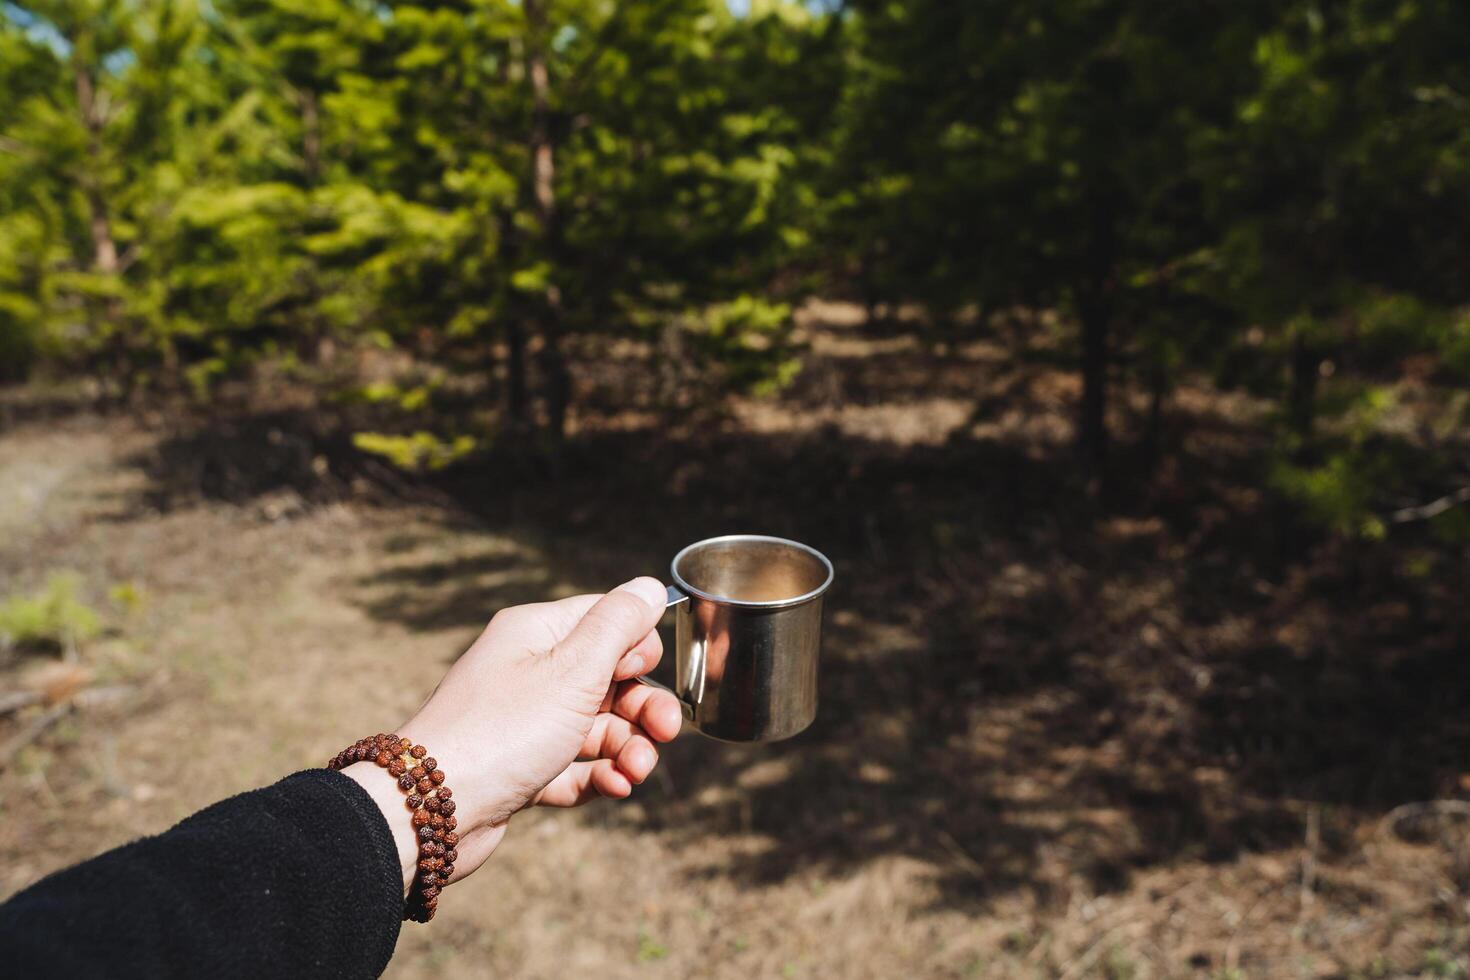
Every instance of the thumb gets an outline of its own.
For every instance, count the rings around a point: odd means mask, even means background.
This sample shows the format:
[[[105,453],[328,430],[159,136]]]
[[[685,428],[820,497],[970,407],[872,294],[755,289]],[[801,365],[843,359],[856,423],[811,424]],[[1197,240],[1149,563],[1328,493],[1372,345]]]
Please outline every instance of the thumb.
[[[578,623],[553,650],[553,658],[562,660],[569,669],[585,672],[601,682],[610,678],[621,656],[635,646],[656,627],[665,609],[667,592],[663,584],[651,577],[640,577],[624,584],[603,596],[586,612]]]

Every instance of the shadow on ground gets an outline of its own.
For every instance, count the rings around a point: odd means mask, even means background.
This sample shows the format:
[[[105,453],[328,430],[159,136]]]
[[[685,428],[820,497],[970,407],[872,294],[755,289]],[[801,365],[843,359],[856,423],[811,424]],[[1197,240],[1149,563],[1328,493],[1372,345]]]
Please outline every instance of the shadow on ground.
[[[553,580],[599,589],[642,573],[661,574],[680,545],[713,534],[753,530],[806,540],[834,558],[838,577],[830,598],[819,720],[788,743],[742,748],[686,737],[667,749],[669,780],[644,787],[642,808],[618,819],[692,842],[723,837],[742,846],[714,848],[704,873],[766,883],[816,868],[831,874],[891,854],[933,861],[943,902],[967,907],[1019,889],[1046,903],[1063,900],[1079,879],[1096,892],[1124,887],[1135,869],[1183,857],[1211,860],[1299,843],[1308,802],[1333,803],[1322,826],[1324,848],[1345,847],[1354,827],[1392,805],[1452,792],[1470,754],[1470,671],[1456,637],[1470,636],[1470,616],[1454,581],[1403,574],[1403,540],[1351,547],[1320,541],[1285,523],[1261,493],[1248,433],[1208,417],[1146,492],[1108,515],[1089,506],[1068,454],[958,431],[942,446],[919,446],[856,436],[834,427],[760,435],[729,425],[684,434],[644,430],[585,434],[568,447],[557,479],[521,457],[489,456],[436,477],[430,490],[455,515],[520,543],[527,551],[393,565],[370,580],[370,614],[421,630],[480,623],[497,606],[546,597]],[[144,463],[154,480],[148,507],[174,506],[191,494],[237,501],[291,487],[305,497],[346,493],[364,473],[344,439],[316,416],[281,411],[213,424],[168,441]],[[866,364],[859,385],[866,400],[881,402],[880,377]],[[846,370],[836,358],[814,373],[819,378]],[[521,573],[531,552],[549,573]],[[888,365],[895,391],[910,383]]]

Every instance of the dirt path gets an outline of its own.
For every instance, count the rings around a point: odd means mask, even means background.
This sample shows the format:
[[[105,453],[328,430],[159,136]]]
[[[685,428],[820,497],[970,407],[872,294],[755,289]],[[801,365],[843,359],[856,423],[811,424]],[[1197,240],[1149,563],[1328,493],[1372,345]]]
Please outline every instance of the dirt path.
[[[144,598],[139,613],[111,617],[119,630],[82,651],[101,677],[158,687],[146,706],[71,719],[0,778],[5,819],[0,824],[0,891],[7,894],[53,869],[142,834],[157,831],[204,804],[323,760],[344,740],[403,718],[420,695],[380,683],[377,667],[406,657],[423,662],[431,677],[474,637],[474,625],[404,627],[386,615],[407,578],[422,612],[470,586],[485,592],[484,618],[505,602],[584,591],[595,584],[559,580],[532,547],[427,513],[336,506],[272,522],[256,510],[211,505],[160,514],[141,501],[142,479],[126,458],[148,446],[147,435],[90,420],[5,435],[0,479],[16,505],[4,511],[4,591],[25,591],[55,569],[79,570],[94,603],[116,582],[133,583]],[[406,928],[389,976],[429,976],[446,969],[464,976],[561,977],[585,968],[616,976],[750,976],[824,974],[888,976],[931,949],[943,913],[913,914],[923,903],[923,867],[904,860],[869,867],[859,881],[812,873],[766,889],[737,884],[718,875],[727,848],[759,846],[750,839],[678,847],[671,836],[637,828],[643,808],[655,802],[626,805],[616,821],[608,806],[570,814],[523,814],[488,869],[455,890],[433,928],[438,938],[430,955],[424,929]],[[700,764],[697,743],[664,775],[662,792],[678,792],[681,766]]]

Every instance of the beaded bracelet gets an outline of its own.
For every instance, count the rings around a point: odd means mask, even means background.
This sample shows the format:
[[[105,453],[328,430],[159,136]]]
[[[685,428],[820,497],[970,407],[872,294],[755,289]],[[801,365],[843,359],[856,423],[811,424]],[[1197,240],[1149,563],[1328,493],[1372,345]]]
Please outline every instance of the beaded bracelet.
[[[457,857],[456,806],[442,770],[424,747],[394,734],[380,734],[360,740],[341,752],[328,763],[328,769],[340,770],[357,762],[371,761],[388,770],[405,793],[417,839],[419,858],[412,888],[405,904],[404,919],[425,923],[433,918],[437,908],[439,892],[452,875]]]

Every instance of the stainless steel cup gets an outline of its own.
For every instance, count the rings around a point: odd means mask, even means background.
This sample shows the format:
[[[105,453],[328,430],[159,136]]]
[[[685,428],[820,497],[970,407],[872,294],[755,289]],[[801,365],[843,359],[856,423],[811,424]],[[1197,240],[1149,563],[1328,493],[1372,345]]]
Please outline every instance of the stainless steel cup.
[[[738,742],[781,740],[801,732],[814,721],[818,705],[817,682],[823,596],[833,580],[833,566],[825,556],[804,544],[776,537],[742,534],[706,539],[682,549],[672,561],[668,605],[676,609],[675,682],[672,689],[695,727],[709,737]]]

